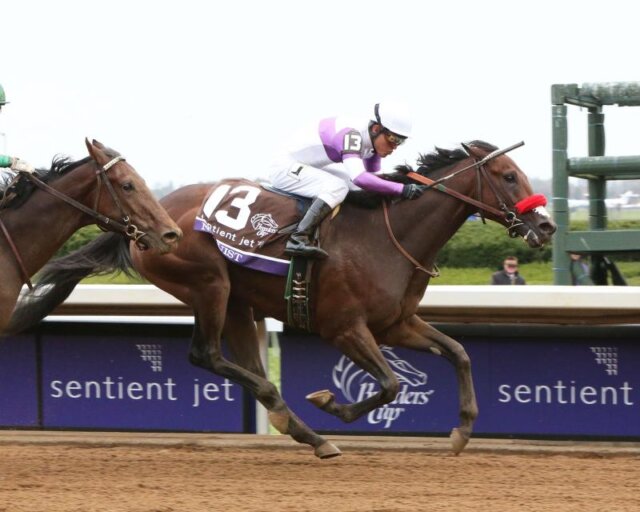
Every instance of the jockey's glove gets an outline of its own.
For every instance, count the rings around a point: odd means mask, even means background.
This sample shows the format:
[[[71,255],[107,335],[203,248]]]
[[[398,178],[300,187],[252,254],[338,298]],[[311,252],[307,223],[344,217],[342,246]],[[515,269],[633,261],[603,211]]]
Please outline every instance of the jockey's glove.
[[[420,197],[423,193],[428,187],[426,185],[412,184],[407,184],[403,186],[402,195],[401,193],[402,198],[411,200]]]
[[[11,169],[18,172],[32,173],[36,170],[34,167],[25,161],[14,157],[12,160]]]

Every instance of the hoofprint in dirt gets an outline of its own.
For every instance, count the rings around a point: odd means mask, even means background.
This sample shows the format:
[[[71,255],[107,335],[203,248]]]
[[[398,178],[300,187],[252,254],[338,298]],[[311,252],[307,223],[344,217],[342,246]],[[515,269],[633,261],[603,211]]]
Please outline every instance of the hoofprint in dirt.
[[[23,436],[5,436],[0,444],[0,512],[28,512],[44,510],[48,512],[148,512],[225,510],[230,511],[311,511],[315,510],[350,511],[505,511],[635,511],[640,509],[637,477],[640,449],[635,443],[617,450],[614,445],[565,444],[549,451],[537,443],[482,441],[458,457],[449,454],[443,442],[426,440],[423,446],[382,439],[377,447],[374,438],[345,440],[344,457],[322,461],[308,456],[308,451],[276,439],[270,444],[260,436],[194,436],[150,435],[146,443],[140,434],[106,434],[100,443],[91,443],[79,433],[61,433],[48,438],[40,432]]]

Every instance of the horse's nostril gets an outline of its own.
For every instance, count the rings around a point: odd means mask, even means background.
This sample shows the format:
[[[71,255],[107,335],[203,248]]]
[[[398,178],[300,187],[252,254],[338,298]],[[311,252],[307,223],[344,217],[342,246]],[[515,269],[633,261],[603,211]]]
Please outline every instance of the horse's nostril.
[[[539,225],[540,230],[545,233],[549,235],[551,235],[556,232],[557,228],[557,226],[552,222],[544,222]]]
[[[167,243],[173,243],[179,241],[182,237],[182,232],[183,231],[180,230],[176,231],[169,231],[163,234],[162,236],[162,240]]]

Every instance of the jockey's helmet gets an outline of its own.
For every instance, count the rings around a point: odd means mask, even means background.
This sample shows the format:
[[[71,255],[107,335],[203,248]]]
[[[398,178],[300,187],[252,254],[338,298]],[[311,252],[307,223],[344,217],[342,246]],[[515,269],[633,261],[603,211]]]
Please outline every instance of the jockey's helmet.
[[[1,84],[0,85],[0,106],[4,105],[4,104],[8,103],[6,100],[5,92]]]
[[[396,102],[382,102],[375,105],[374,110],[374,117],[373,121],[381,125],[387,130],[404,138],[410,137],[412,129],[412,118],[408,106],[402,103]]]

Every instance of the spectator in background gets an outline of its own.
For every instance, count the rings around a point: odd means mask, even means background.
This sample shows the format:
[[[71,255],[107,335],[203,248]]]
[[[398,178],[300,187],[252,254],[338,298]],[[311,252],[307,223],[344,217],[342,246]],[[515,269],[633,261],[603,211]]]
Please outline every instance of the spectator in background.
[[[491,285],[525,285],[526,283],[524,278],[518,273],[518,259],[512,255],[505,258],[503,265],[503,269],[492,274]]]
[[[576,286],[585,285],[592,285],[594,284],[590,276],[589,266],[582,258],[581,254],[569,253],[571,259],[570,266],[570,270],[572,282],[572,285]]]

